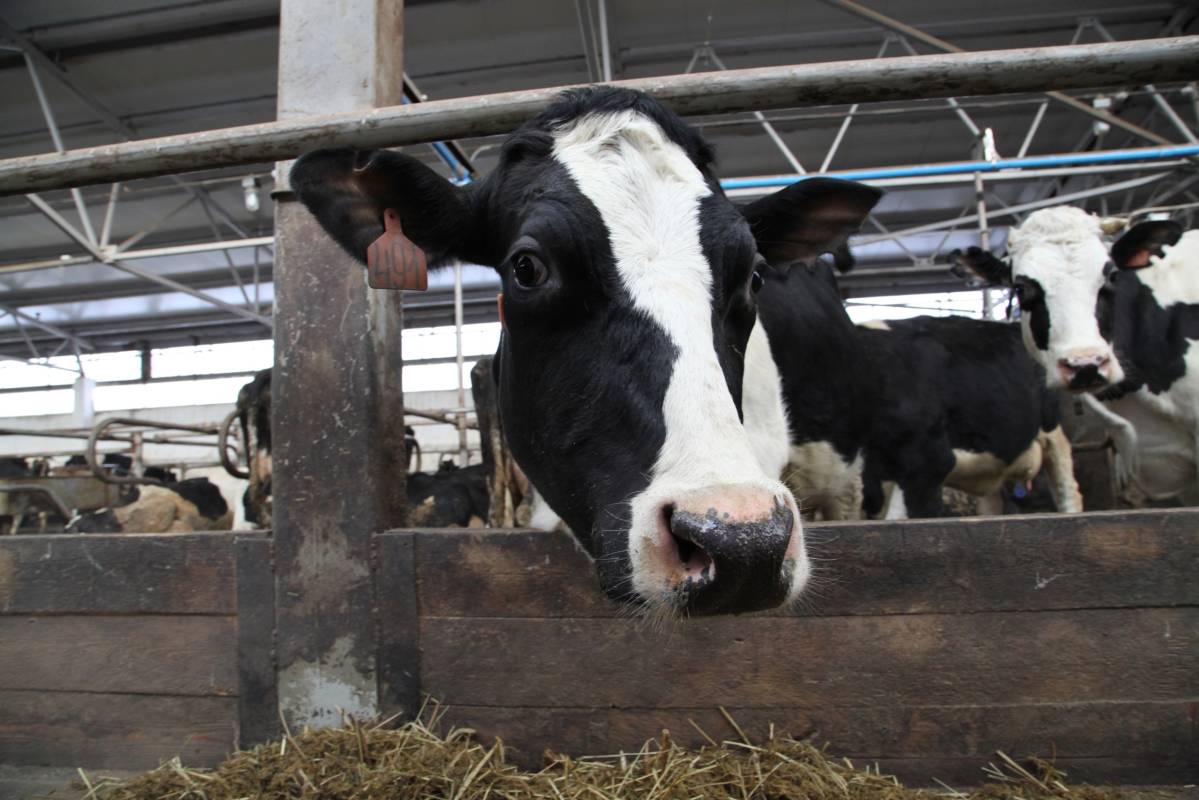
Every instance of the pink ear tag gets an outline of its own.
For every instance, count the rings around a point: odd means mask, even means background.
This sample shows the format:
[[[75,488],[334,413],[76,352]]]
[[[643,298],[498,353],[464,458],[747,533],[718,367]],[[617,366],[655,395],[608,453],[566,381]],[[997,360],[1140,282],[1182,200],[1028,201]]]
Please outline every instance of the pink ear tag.
[[[403,234],[398,213],[392,209],[384,209],[385,233],[369,245],[367,253],[368,286],[378,289],[424,291],[428,288],[427,259],[425,252]]]

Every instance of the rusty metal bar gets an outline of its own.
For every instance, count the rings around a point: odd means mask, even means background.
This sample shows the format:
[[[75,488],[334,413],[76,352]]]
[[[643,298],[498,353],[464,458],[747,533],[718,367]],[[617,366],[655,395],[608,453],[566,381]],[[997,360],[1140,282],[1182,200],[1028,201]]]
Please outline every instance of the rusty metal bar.
[[[884,101],[1072,89],[1199,79],[1199,35],[1138,41],[917,56],[772,67],[620,81],[613,84],[646,91],[686,115]],[[0,195],[99,183],[290,158],[304,151],[323,146],[383,147],[505,133],[537,114],[564,86],[295,118],[272,122],[0,161]],[[1080,103],[1093,117],[1096,110]],[[1108,122],[1127,127],[1122,119]]]

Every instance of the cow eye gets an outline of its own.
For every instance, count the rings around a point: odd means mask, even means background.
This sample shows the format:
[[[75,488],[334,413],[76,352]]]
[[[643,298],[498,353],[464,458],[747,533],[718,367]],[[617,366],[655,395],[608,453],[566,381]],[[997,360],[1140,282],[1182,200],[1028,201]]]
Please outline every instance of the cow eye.
[[[754,270],[751,277],[751,292],[756,293],[763,287],[764,280],[761,274],[758,270]]]
[[[545,264],[536,256],[530,253],[524,253],[519,255],[513,260],[512,273],[515,280],[520,287],[530,289],[539,287],[547,282],[549,275],[549,271]]]

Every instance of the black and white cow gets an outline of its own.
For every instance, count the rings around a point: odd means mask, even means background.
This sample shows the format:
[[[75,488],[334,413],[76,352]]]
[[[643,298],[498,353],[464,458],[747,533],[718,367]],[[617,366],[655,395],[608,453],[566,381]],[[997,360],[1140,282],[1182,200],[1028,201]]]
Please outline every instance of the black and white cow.
[[[80,512],[67,524],[67,533],[162,533],[232,530],[233,514],[217,486],[204,477],[155,485],[132,486],[122,493],[122,503],[109,508]]]
[[[359,261],[384,230],[384,210],[397,211],[405,233],[437,263],[456,258],[494,267],[502,277],[505,327],[497,355],[499,407],[511,451],[537,489],[593,556],[606,594],[665,613],[700,614],[740,612],[777,606],[798,596],[810,569],[794,498],[778,479],[788,459],[789,442],[778,372],[756,309],[766,235],[755,236],[737,207],[725,197],[714,174],[712,151],[699,135],[658,102],[633,91],[602,87],[568,91],[505,141],[498,167],[481,182],[456,187],[413,158],[389,151],[320,150],[298,160],[291,174],[292,189],[332,236]],[[790,262],[839,247],[873,205],[876,191],[824,181],[791,193],[790,226],[777,225],[769,237]]]
[[[236,403],[239,420],[244,436],[248,470],[248,483],[242,498],[245,520],[262,528],[270,528],[272,523],[272,480],[273,464],[271,452],[271,382],[272,370],[268,368],[257,372],[253,379],[240,389]]]
[[[1058,394],[1047,388],[1044,372],[1024,351],[1019,326],[956,316],[924,317],[862,325],[859,334],[873,358],[874,411],[866,453],[866,512],[873,516],[882,509],[881,481],[895,483],[886,517],[935,516],[942,512],[941,487],[946,486],[979,497],[979,513],[1002,514],[1003,503],[999,490],[1006,484],[1030,483],[1044,466],[1058,511],[1081,512],[1083,501],[1073,474],[1071,446],[1060,425]]]
[[[1008,263],[974,249],[954,257],[991,282],[1014,286],[1020,300],[1025,347],[1048,372],[1050,385],[1102,399],[1100,410],[1111,423],[1123,466],[1123,475],[1151,499],[1199,504],[1199,474],[1196,469],[1199,434],[1199,349],[1191,346],[1199,336],[1199,231],[1184,232],[1171,222],[1147,222],[1136,225],[1111,246],[1110,255],[1104,240],[1104,221],[1075,207],[1059,206],[1033,212],[1008,238]]]
[[[942,484],[987,498],[984,512],[999,513],[999,485],[1030,479],[1043,464],[1049,471],[1060,511],[1081,511],[1068,443],[1057,424],[1054,394],[1047,391],[1039,369],[1022,350],[1018,327],[961,318],[928,318],[863,327],[855,326],[845,309],[832,266],[822,263],[785,269],[763,267],[764,288],[758,293],[758,310],[781,374],[792,442],[785,480],[805,510],[827,519],[854,519],[881,512],[881,482],[897,484],[887,511],[891,518],[940,515]],[[771,239],[771,220],[788,218],[777,195],[749,206],[744,212],[765,240]],[[788,257],[763,245],[763,253],[775,262],[788,263]],[[851,260],[843,253],[837,269],[842,272]]]

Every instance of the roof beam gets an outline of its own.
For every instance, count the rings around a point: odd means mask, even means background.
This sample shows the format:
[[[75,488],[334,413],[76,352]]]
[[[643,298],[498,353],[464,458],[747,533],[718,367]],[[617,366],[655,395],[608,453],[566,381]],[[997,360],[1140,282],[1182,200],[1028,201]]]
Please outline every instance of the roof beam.
[[[822,1],[909,38],[915,39],[941,52],[961,54],[969,52],[946,41],[900,21],[862,5],[854,0],[824,0]],[[1047,91],[1046,96],[1088,115],[1158,144],[1166,145],[1175,143],[1151,131],[1058,91]]]

